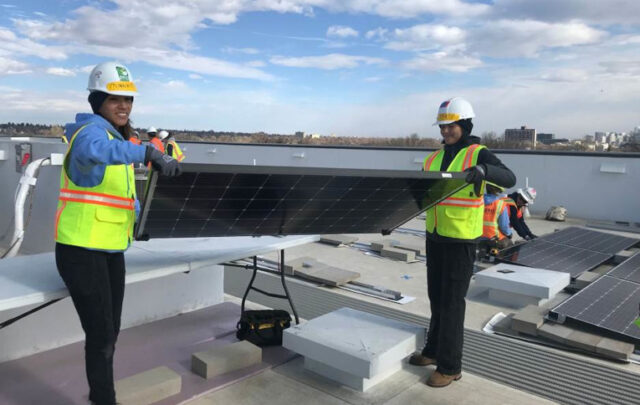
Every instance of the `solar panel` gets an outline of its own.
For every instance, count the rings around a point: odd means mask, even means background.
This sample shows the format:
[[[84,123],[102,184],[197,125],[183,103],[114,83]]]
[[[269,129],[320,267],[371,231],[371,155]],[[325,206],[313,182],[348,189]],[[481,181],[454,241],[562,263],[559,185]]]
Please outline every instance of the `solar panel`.
[[[539,238],[530,242],[518,245],[501,251],[497,257],[500,261],[527,266],[570,273],[572,278],[579,276],[583,272],[590,270],[610,259],[613,255],[548,242]]]
[[[465,186],[464,173],[344,169],[336,169],[197,164],[182,164],[183,174],[174,178],[162,177],[153,172],[150,177],[139,224],[136,230],[137,238],[147,238],[270,235],[372,233],[388,232]]]
[[[640,242],[640,240],[577,227],[570,227],[560,231],[542,236],[539,239],[549,242],[566,245],[598,252],[614,254],[626,249]]]
[[[613,332],[621,337],[625,337],[639,343],[640,339],[640,328],[634,322],[638,317],[640,301],[640,285],[629,281],[619,279],[606,275],[601,277],[551,310],[551,317],[560,320],[564,318],[601,328]]]
[[[638,253],[623,262],[608,272],[607,275],[616,278],[634,282],[640,284],[640,253]]]

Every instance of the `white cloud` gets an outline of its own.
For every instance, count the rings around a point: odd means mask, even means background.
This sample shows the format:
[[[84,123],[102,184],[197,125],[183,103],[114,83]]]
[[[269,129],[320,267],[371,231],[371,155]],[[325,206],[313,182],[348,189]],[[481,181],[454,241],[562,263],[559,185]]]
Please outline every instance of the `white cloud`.
[[[555,69],[554,71],[543,73],[537,78],[540,80],[555,82],[578,82],[585,81],[589,78],[589,74],[585,71],[580,69]]]
[[[31,69],[28,65],[22,62],[0,56],[0,75],[11,74],[20,74],[31,73]]]
[[[191,79],[198,80],[204,78],[200,75],[196,74],[191,73],[193,74],[189,74],[188,77]]]
[[[186,90],[188,87],[185,82],[184,82],[180,80],[171,80],[165,83],[164,82],[164,87],[171,91],[180,90]]]
[[[392,39],[384,46],[389,49],[408,51],[419,51],[423,50],[436,49],[444,45],[454,45],[463,43],[466,37],[465,31],[457,27],[448,26],[439,24],[421,24],[405,29],[395,29],[392,34]]]
[[[365,77],[363,80],[366,82],[378,82],[382,80],[382,78],[377,76],[373,76],[369,77]]]
[[[246,63],[246,67],[247,66],[255,68],[261,68],[266,66],[266,64],[264,61],[260,60],[254,60]]]
[[[255,55],[261,52],[258,49],[254,48],[244,48],[224,47],[226,48],[222,48],[222,51],[226,53],[233,54],[242,54]]]
[[[470,48],[484,55],[494,57],[537,57],[542,50],[559,47],[569,47],[579,45],[596,44],[608,35],[605,31],[595,29],[579,22],[555,23],[554,24],[531,20],[501,20],[488,23],[473,32],[470,36]]]
[[[350,27],[346,26],[341,26],[336,25],[330,26],[327,30],[326,35],[329,37],[337,37],[341,38],[356,37],[359,35],[358,31]]]
[[[443,51],[419,54],[414,58],[402,63],[403,67],[410,70],[424,71],[428,72],[433,71],[438,71],[465,72],[483,65],[483,62],[478,58],[460,53],[450,53]]]
[[[388,0],[384,1],[378,0],[353,0],[349,1],[341,0],[327,0],[319,2],[318,6],[335,12],[364,13],[378,15],[383,17],[400,18],[415,18],[425,14],[442,15],[448,15],[458,17],[469,17],[482,15],[489,11],[490,6],[483,4],[465,2],[458,0]]]
[[[12,31],[6,28],[0,27],[0,53],[29,56],[35,56],[44,59],[50,59],[59,60],[66,59],[67,56],[61,47],[50,46],[46,46],[26,38],[20,38]]]
[[[492,14],[502,18],[525,19],[534,19],[544,21],[557,22],[577,19],[583,21],[598,24],[630,24],[637,25],[640,14],[640,2],[633,0],[601,0],[597,1],[589,0],[564,0],[560,1],[554,0],[494,0]]]
[[[375,39],[382,40],[386,39],[388,31],[388,29],[380,27],[377,28],[372,30],[367,31],[365,35],[366,39]]]
[[[384,59],[371,57],[340,54],[334,54],[336,53],[319,56],[293,57],[274,56],[269,60],[273,64],[291,67],[314,68],[328,70],[359,67],[362,64],[382,64],[386,62]]]
[[[76,72],[70,69],[59,67],[50,67],[52,68],[47,68],[45,72],[48,74],[59,76],[64,76],[71,77],[76,76]]]

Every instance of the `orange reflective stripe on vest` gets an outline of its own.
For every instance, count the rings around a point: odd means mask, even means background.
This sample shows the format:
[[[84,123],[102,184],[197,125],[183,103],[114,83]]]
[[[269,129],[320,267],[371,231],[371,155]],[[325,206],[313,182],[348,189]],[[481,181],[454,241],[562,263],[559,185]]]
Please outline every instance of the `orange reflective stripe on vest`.
[[[130,198],[126,198],[114,195],[99,193],[66,189],[61,189],[60,192],[59,199],[63,201],[71,201],[92,204],[101,205],[130,210],[135,210],[135,200]]]

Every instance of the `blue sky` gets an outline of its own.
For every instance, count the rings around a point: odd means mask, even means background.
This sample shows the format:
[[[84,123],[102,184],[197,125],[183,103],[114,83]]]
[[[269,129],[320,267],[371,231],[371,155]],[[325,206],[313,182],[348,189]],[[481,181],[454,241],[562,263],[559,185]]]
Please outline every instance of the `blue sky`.
[[[439,102],[454,95],[468,98],[476,109],[475,134],[526,125],[572,139],[596,131],[631,131],[640,121],[640,0],[505,0],[483,1],[443,0],[173,0],[119,0],[111,1],[81,0],[0,0],[0,122],[17,121],[61,124],[72,120],[75,113],[88,111],[86,85],[89,69],[100,61],[119,60],[129,67],[140,91],[132,115],[135,125],[172,128],[291,133],[299,130],[312,133],[365,136],[438,136],[437,127],[432,126]]]

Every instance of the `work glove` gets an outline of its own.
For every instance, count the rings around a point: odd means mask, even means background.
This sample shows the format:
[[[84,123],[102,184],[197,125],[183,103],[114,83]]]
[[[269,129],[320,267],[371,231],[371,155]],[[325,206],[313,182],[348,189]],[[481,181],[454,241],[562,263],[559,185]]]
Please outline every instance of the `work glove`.
[[[159,171],[162,175],[171,177],[180,175],[182,171],[178,162],[170,156],[162,153],[151,146],[147,146],[145,154],[145,164],[150,163],[155,170]]]
[[[536,239],[538,236],[533,234],[530,234],[529,236],[530,240]]]
[[[485,177],[485,169],[481,165],[477,165],[469,168],[464,171],[467,175],[465,180],[467,183],[474,184],[474,189],[475,195],[479,197],[482,191],[482,183]]]

